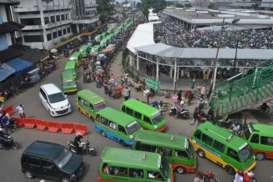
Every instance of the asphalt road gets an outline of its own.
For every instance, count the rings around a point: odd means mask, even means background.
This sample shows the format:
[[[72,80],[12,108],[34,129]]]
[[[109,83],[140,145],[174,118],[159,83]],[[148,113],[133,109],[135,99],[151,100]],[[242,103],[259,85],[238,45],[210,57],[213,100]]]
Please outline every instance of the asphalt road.
[[[20,158],[24,148],[34,141],[37,140],[42,140],[54,142],[66,145],[66,142],[74,137],[73,135],[64,135],[60,133],[56,134],[45,132],[36,131],[35,129],[26,129],[20,128],[13,134],[15,138],[22,146],[22,148],[18,150],[0,151],[0,182],[32,182],[40,181],[37,179],[30,179],[25,178],[20,169]],[[62,69],[62,63],[58,64],[59,69],[55,71],[39,84],[34,87],[29,89],[13,98],[8,101],[8,104],[23,104],[27,115],[39,118],[52,119],[42,106],[38,98],[38,92],[40,84],[52,82],[61,87],[60,80],[60,73]],[[122,147],[122,146],[110,140],[103,137],[95,132],[94,123],[81,114],[75,108],[75,97],[70,94],[69,99],[73,106],[73,112],[66,116],[55,118],[55,120],[75,121],[87,124],[90,129],[90,133],[88,136],[90,140],[95,146],[99,155],[105,146],[118,147]],[[180,120],[175,120],[167,116],[169,130],[168,132],[190,136],[192,131],[195,126],[189,124],[190,121]],[[257,166],[254,172],[256,173],[259,182],[273,182],[273,161],[263,161],[257,163]],[[200,158],[198,162],[200,171],[206,171],[209,169],[213,170],[217,177],[222,182],[232,182],[232,176],[227,175],[225,171],[209,161]],[[99,157],[83,156],[85,163],[88,164],[88,170],[82,181],[85,182],[93,182],[97,181]],[[110,98],[103,94],[103,89],[95,89],[95,83],[85,84],[86,85],[81,84],[81,87],[90,89],[105,98],[107,105],[118,109],[122,101]],[[184,175],[176,175],[176,182],[189,182],[193,181],[194,174],[186,174]],[[139,98],[144,99],[141,94],[133,92],[132,96]]]

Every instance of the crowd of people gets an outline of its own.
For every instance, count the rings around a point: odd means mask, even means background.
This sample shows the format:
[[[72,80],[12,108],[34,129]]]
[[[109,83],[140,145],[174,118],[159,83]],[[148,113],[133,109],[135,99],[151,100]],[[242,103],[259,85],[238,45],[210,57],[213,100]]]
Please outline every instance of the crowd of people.
[[[161,24],[157,24],[155,27],[155,39],[158,41],[164,42],[174,46],[183,47],[206,48],[215,48],[219,47],[230,48],[242,48],[273,49],[273,32],[271,27],[259,29],[229,30],[225,30],[225,26],[219,30],[210,30],[212,29],[204,30],[200,30],[196,29],[189,31],[182,25],[184,24],[177,23],[169,17],[166,17]]]

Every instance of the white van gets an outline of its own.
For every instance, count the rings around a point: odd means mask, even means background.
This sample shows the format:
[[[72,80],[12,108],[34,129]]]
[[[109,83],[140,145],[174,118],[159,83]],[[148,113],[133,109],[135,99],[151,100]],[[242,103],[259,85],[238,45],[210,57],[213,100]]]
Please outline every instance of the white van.
[[[55,85],[51,83],[47,84],[45,84],[40,86],[39,95],[39,97],[43,105],[49,112],[52,117],[55,117],[68,114],[69,113],[72,111],[71,106],[67,98],[59,88]]]

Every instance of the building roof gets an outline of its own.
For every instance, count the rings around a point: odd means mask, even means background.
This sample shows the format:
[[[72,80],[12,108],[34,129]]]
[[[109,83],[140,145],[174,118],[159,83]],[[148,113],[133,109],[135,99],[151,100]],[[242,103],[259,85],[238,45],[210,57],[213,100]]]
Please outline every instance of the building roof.
[[[19,0],[0,0],[0,4],[9,5],[15,5],[20,4]]]
[[[134,32],[130,38],[127,44],[127,47],[131,52],[136,53],[135,47],[136,48],[137,47],[154,44],[155,43],[154,40],[153,36],[154,32],[153,28],[153,24],[158,23],[156,22],[149,22],[151,23],[147,23],[138,25]]]
[[[24,25],[16,23],[17,22],[5,22],[1,24],[0,25],[0,34],[3,34],[12,32],[17,31],[23,28],[24,26]]]
[[[4,63],[5,64],[1,64],[0,67],[0,82],[4,81],[6,79],[14,73],[15,73],[15,69]]]
[[[200,124],[197,129],[201,131],[205,134],[231,148],[237,151],[238,151],[244,146],[248,143],[243,139],[239,137],[232,134],[232,133],[225,129],[212,124],[211,122],[206,122],[201,124]]]
[[[24,59],[20,58],[15,58],[11,60],[6,63],[11,67],[15,69],[15,74],[18,75],[19,75],[29,69],[33,64],[30,62]]]
[[[6,62],[11,59],[22,56],[23,55],[23,51],[19,49],[15,46],[10,46],[9,48],[2,51],[0,51],[0,62],[2,63]]]
[[[135,49],[144,53],[157,56],[168,58],[192,59],[214,59],[216,58],[217,48],[181,48],[159,43],[156,44],[148,45],[140,47],[136,47]],[[250,60],[272,60],[273,58],[273,49],[251,49],[248,48],[244,49],[237,49],[237,56],[236,57],[237,59]],[[226,48],[220,48],[219,50],[218,59],[227,59],[231,60],[235,58],[236,50],[236,49]]]
[[[159,154],[155,153],[146,152],[133,150],[124,149],[112,148],[105,148],[101,154],[101,158],[102,162],[110,164],[119,166],[120,167],[126,167],[140,169],[154,170],[157,171],[160,169],[161,161],[161,157]]]
[[[140,101],[134,99],[130,99],[128,100],[124,102],[123,101],[123,105],[125,105],[125,106],[130,108],[134,108],[134,111],[141,113],[147,116],[148,117],[150,117],[154,115],[154,114],[159,112],[160,111],[155,108]]]
[[[123,112],[113,109],[109,107],[107,107],[103,109],[98,112],[98,114],[102,116],[111,121],[114,121],[118,123],[116,124],[122,125],[120,126],[126,127],[133,122],[137,120],[133,117]]]
[[[78,92],[77,91],[77,96],[78,96],[89,102],[93,104],[93,105],[99,103],[104,102],[104,99],[91,91],[86,89],[84,89],[82,90]]]
[[[167,133],[162,133],[153,131],[145,130],[141,130],[137,132],[136,131],[135,140],[136,141],[140,141],[145,144],[149,144],[157,146],[170,148],[180,150],[185,150],[188,148],[189,144],[187,138],[183,136],[179,135],[175,135]]]

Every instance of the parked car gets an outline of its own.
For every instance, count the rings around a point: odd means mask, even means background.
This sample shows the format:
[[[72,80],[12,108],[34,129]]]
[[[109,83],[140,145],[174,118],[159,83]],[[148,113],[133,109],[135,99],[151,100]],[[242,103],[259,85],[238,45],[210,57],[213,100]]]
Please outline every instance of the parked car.
[[[45,84],[40,86],[39,95],[40,101],[41,99],[42,104],[49,112],[52,117],[55,117],[68,114],[69,113],[72,111],[71,106],[71,105],[68,100],[66,95],[64,95],[62,91],[55,85],[51,83],[47,84]]]
[[[78,155],[69,151],[63,146],[59,144],[42,141],[35,141],[29,146],[25,149],[22,155],[21,160],[21,167],[23,172],[27,178],[34,178],[34,177],[51,180],[57,181],[68,182],[72,182],[77,181],[83,176],[85,168],[82,158]]]

